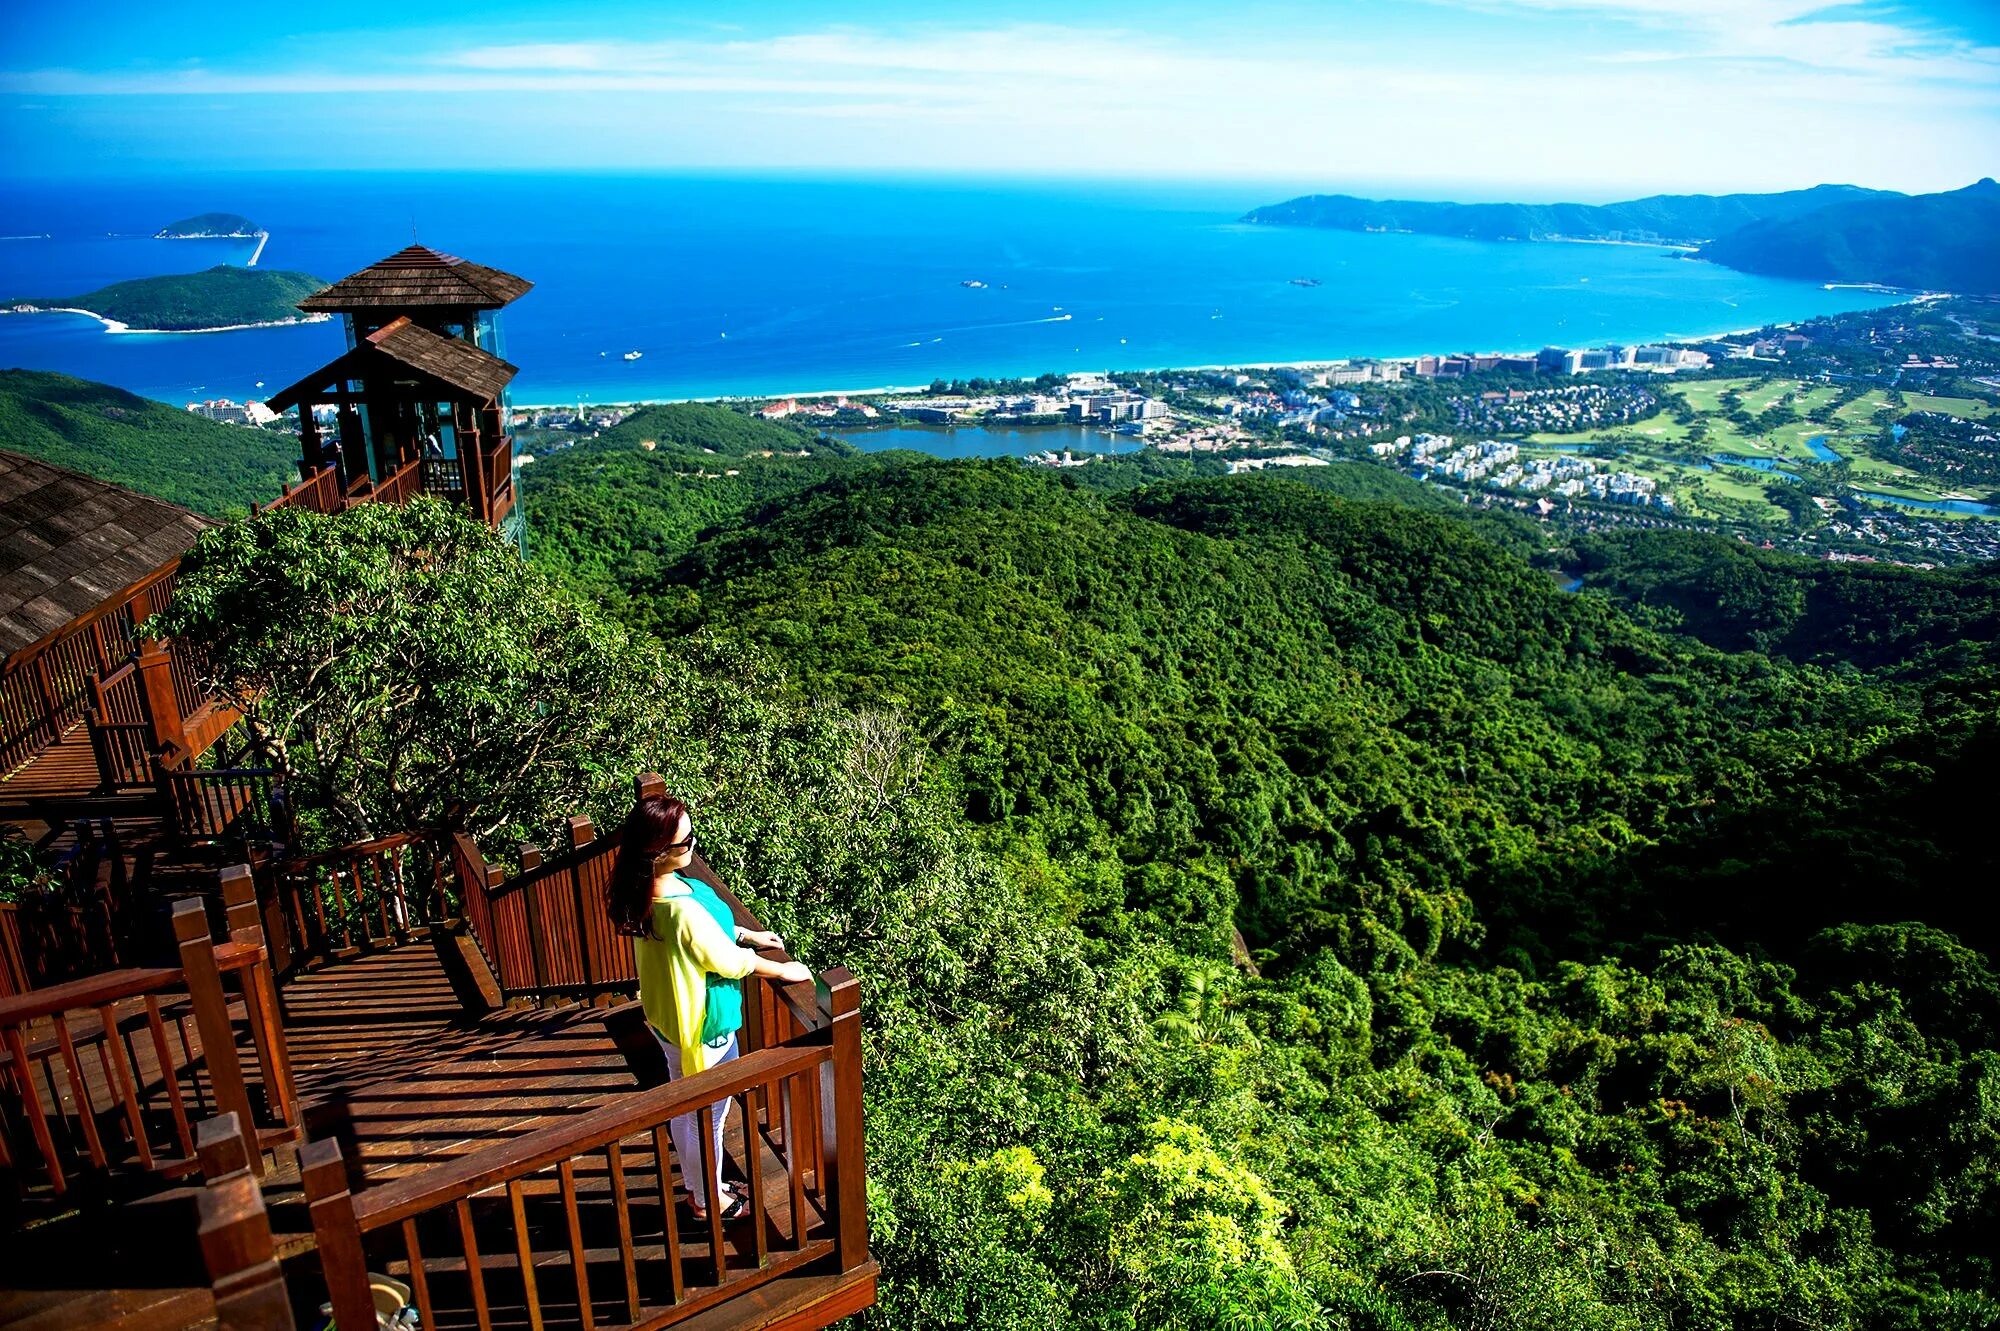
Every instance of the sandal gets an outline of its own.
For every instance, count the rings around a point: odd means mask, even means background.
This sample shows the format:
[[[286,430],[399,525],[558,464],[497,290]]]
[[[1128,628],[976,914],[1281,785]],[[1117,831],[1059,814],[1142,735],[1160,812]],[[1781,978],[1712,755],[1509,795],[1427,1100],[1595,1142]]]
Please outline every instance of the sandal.
[[[750,1214],[749,1199],[725,1184],[721,1191],[727,1200],[720,1213],[724,1221],[734,1221],[744,1218]],[[708,1218],[706,1208],[697,1207],[690,1196],[688,1203],[690,1212],[698,1222],[706,1222]]]

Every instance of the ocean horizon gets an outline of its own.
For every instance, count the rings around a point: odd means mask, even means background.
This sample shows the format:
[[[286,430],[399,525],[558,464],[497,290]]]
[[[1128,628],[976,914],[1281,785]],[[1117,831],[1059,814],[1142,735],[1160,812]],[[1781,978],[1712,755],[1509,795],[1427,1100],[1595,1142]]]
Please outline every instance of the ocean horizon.
[[[1896,302],[1896,294],[1742,275],[1654,245],[1485,242],[1246,225],[1237,218],[1284,195],[1257,183],[1168,184],[771,177],[680,174],[254,173],[103,184],[12,181],[1,187],[0,291],[6,299],[77,296],[113,281],[248,260],[256,241],[154,241],[152,232],[182,216],[211,211],[241,212],[271,232],[259,265],[336,279],[412,241],[521,274],[537,286],[506,312],[504,355],[522,368],[512,393],[517,405],[676,400],[919,387],[937,378],[1014,377],[1050,372],[1249,365],[1690,338]],[[114,334],[86,315],[41,313],[0,316],[0,365],[63,371],[168,401],[263,398],[340,352],[341,328],[333,322],[199,334]]]

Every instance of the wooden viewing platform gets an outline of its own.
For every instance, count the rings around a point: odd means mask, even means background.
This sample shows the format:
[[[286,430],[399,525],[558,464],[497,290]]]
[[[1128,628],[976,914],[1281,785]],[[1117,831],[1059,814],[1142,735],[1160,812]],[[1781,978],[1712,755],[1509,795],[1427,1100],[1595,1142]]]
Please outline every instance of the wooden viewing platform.
[[[339,1331],[376,1331],[371,1274],[403,1282],[425,1328],[811,1331],[873,1305],[877,1267],[869,1255],[858,982],[838,967],[800,985],[745,980],[741,1057],[675,1082],[636,1005],[632,943],[613,932],[601,899],[618,843],[572,817],[558,852],[525,851],[509,876],[460,829],[417,829],[301,857],[283,771],[256,765],[233,698],[209,696],[192,660],[159,633],[184,554],[207,520],[116,486],[0,452],[0,819],[33,839],[44,859],[0,923],[0,1327],[155,1331],[319,1328],[329,1302]],[[357,505],[439,497],[506,535],[518,531],[506,392],[516,368],[499,358],[497,312],[530,287],[524,279],[413,245],[317,294],[302,307],[345,316],[350,350],[272,398],[301,408],[300,480],[270,505],[333,516]],[[680,1181],[719,1165],[750,1202],[743,1218],[693,1217]],[[722,1161],[677,1159],[668,1123],[729,1105]],[[698,858],[688,872],[714,884],[745,926],[761,928]]]
[[[226,943],[212,944],[198,901],[176,907],[183,967],[114,971],[0,1002],[9,1056],[0,1084],[0,1165],[15,1176],[18,1228],[0,1256],[0,1326],[236,1327],[306,1325],[329,1295],[361,1327],[368,1270],[412,1285],[426,1327],[820,1327],[874,1302],[860,1135],[858,986],[839,970],[808,986],[746,980],[744,1057],[672,1083],[634,1002],[500,1003],[499,973],[534,969],[503,937],[491,956],[473,928],[432,911],[445,896],[415,891],[410,852],[421,840],[402,836],[315,861],[224,875]],[[574,850],[507,880],[460,837],[437,844],[439,873],[448,861],[471,920],[541,884],[601,878],[617,848],[573,822]],[[722,1171],[752,1194],[750,1216],[697,1222],[686,1206],[667,1121],[730,1098]],[[255,1129],[224,1170],[188,1136],[207,1140]],[[211,1068],[204,1050],[227,1038],[238,1090]],[[200,971],[214,974],[203,1023]],[[550,947],[573,922],[550,918]],[[156,1009],[165,1044],[147,1039]]]

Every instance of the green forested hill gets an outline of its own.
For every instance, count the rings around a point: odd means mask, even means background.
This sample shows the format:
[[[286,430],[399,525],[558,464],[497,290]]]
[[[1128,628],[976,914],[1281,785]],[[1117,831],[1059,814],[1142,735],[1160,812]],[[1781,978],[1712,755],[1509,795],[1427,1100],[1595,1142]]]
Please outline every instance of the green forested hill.
[[[183,238],[243,238],[258,235],[262,230],[255,222],[238,214],[223,212],[209,212],[176,221],[160,229],[154,236],[160,239]]]
[[[1836,564],[1800,558],[1687,532],[1662,531],[1602,535],[1579,543],[1576,554],[1585,585],[1607,592],[1654,624],[1687,633],[1726,652],[1756,651],[1826,666],[1848,665],[1927,677],[1952,668],[2000,666],[2000,565],[1939,572],[1885,565]]]
[[[322,280],[305,273],[221,265],[200,272],[133,279],[112,284],[89,293],[67,296],[15,297],[5,303],[53,309],[82,309],[141,331],[178,331],[215,329],[303,320],[296,303],[327,286]]]
[[[595,556],[603,527],[553,531],[584,506],[588,479],[569,469],[567,509],[533,508],[539,560],[589,586],[616,584],[618,612],[672,641],[732,640],[779,664],[800,703],[850,709],[858,735],[922,734],[931,772],[1011,891],[1028,951],[1073,928],[1078,950],[1041,956],[1041,987],[964,1009],[940,976],[932,1013],[977,1016],[950,1056],[890,1021],[871,1047],[869,1135],[885,1323],[898,1326],[1728,1327],[1986,1325],[2000,1313],[1990,1234],[2000,1218],[2000,1000],[1981,885],[2000,877],[1978,804],[2000,749],[1990,580],[1906,573],[1800,589],[1810,613],[1784,618],[1789,574],[1711,623],[1683,587],[1737,556],[1720,541],[1646,559],[1584,551],[1601,593],[1571,594],[1461,518],[1265,476],[1096,487],[1013,464],[844,458],[807,473],[757,479],[719,505],[693,481],[621,482],[625,517],[656,542],[643,560]],[[937,903],[871,898],[885,940],[938,915]],[[832,884],[772,890],[767,906],[809,921]],[[1236,927],[1261,961],[1261,978],[1227,964]],[[877,979],[925,993],[930,976]]]
[[[0,370],[0,446],[162,498],[214,516],[246,512],[251,504],[276,499],[282,484],[296,474],[297,440],[281,433],[216,423],[171,406],[90,381],[41,371]]]
[[[1947,291],[1977,295],[2000,295],[2000,184],[1989,178],[1960,190],[1919,196],[1854,199],[1798,216],[1766,218],[1722,236],[1702,249],[1702,257],[1745,271],[1806,280],[1877,283],[1917,290]]]

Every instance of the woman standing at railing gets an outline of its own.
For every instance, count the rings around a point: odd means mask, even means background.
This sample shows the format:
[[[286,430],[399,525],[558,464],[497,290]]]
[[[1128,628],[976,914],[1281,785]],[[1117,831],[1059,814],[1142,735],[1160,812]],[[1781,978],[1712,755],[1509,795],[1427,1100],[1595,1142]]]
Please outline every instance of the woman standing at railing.
[[[808,981],[812,973],[802,963],[769,960],[753,950],[783,947],[777,934],[738,927],[728,907],[708,885],[679,873],[692,862],[695,844],[689,810],[678,798],[652,794],[638,799],[624,824],[618,854],[607,889],[607,908],[616,929],[633,937],[641,1000],[649,1027],[663,1048],[671,1077],[678,1079],[738,1056],[736,1033],[742,1025],[741,978],[754,974],[789,983]],[[673,1118],[670,1131],[695,1216],[705,1219],[710,1196],[720,1198],[725,1218],[737,1218],[748,1204],[722,1186],[723,1130],[732,1100],[726,1096],[711,1105],[714,1175],[703,1180],[697,1111]]]

